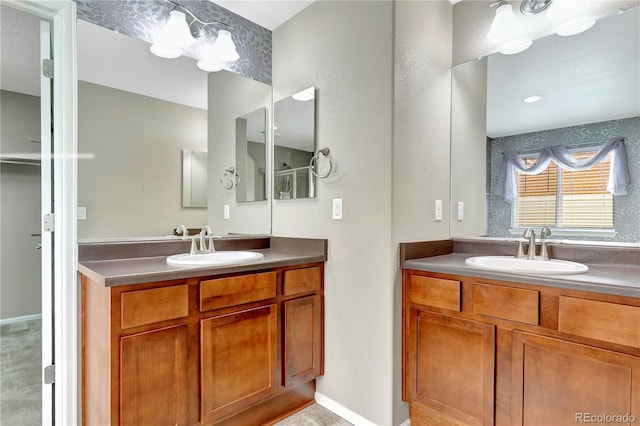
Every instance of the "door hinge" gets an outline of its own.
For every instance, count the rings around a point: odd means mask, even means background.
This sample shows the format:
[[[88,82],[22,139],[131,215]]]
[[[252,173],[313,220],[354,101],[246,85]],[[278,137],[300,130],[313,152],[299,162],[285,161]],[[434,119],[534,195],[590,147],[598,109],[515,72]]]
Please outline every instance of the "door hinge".
[[[54,76],[54,61],[51,59],[43,59],[42,62],[42,72],[44,77],[49,78],[53,78]]]
[[[55,217],[53,213],[47,213],[43,215],[43,231],[48,232],[54,232],[55,221]]]
[[[46,385],[53,384],[55,381],[55,365],[49,365],[44,368],[44,384],[48,384]]]

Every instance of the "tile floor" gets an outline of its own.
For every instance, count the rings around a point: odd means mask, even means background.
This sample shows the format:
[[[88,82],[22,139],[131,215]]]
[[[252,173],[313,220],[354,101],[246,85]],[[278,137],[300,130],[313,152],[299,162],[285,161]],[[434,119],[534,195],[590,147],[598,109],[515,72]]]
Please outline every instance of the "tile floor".
[[[41,320],[36,320],[0,325],[0,426],[24,426],[41,425]]]
[[[323,407],[318,404],[314,404],[275,424],[275,426],[352,426],[352,424],[343,419],[334,413]]]

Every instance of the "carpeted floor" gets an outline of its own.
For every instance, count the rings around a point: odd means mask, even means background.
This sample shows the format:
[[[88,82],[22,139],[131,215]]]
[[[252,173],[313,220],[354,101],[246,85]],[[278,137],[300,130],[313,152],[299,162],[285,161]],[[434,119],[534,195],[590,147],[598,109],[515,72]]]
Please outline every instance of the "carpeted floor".
[[[321,406],[318,404],[314,404],[297,413],[275,424],[275,426],[352,426],[352,424],[343,419],[334,413]]]
[[[0,326],[0,425],[5,426],[24,426],[41,425],[41,320],[32,320]]]

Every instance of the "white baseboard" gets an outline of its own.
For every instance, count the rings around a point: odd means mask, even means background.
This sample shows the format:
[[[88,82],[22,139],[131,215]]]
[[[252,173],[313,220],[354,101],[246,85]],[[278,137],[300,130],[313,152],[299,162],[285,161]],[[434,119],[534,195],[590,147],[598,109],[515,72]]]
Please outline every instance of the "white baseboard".
[[[332,399],[316,391],[315,396],[316,403],[331,411],[356,426],[379,426],[367,419],[356,413]]]
[[[38,320],[42,318],[42,314],[32,314],[34,315],[29,315],[17,317],[8,318],[4,319],[0,319],[0,326],[3,325],[11,324],[25,321]]]
[[[411,424],[411,423],[410,419],[408,419],[404,421],[400,426],[410,426]]]

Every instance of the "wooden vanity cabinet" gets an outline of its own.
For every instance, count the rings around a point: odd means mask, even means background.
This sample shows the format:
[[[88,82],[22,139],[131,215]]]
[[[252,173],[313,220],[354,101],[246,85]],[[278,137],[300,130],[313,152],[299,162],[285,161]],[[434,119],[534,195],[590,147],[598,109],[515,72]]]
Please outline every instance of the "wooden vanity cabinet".
[[[82,275],[83,363],[83,425],[262,425],[314,402],[315,378],[323,373],[322,322],[322,263],[315,263],[251,273],[205,279],[200,278],[110,287],[105,287]]]
[[[403,398],[409,402],[412,425],[576,425],[578,415],[586,416],[603,414],[640,417],[640,299],[616,296],[418,271],[404,270],[403,277]]]

